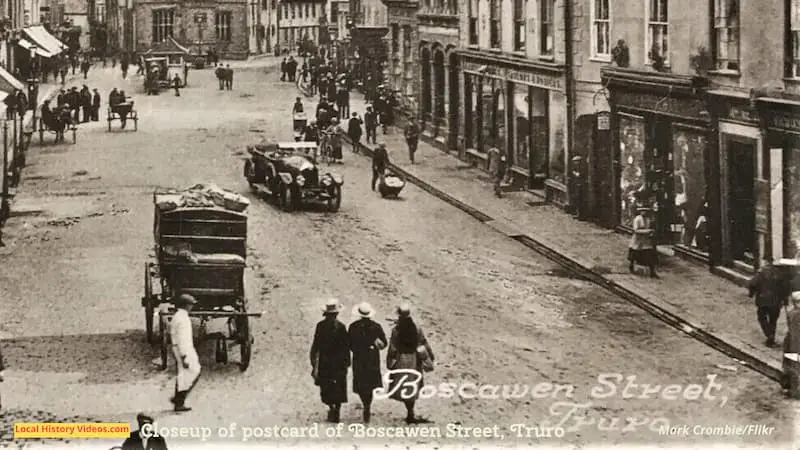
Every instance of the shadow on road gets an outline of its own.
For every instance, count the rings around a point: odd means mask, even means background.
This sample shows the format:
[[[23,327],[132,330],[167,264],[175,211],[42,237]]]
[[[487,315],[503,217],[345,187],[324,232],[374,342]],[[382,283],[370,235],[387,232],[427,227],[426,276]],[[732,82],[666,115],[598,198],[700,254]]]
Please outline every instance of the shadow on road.
[[[85,382],[97,384],[141,381],[144,378],[158,374],[152,367],[151,362],[157,351],[148,345],[142,330],[131,330],[122,333],[49,336],[39,336],[5,340],[2,343],[6,365],[16,371],[63,373],[81,373],[86,375]]]

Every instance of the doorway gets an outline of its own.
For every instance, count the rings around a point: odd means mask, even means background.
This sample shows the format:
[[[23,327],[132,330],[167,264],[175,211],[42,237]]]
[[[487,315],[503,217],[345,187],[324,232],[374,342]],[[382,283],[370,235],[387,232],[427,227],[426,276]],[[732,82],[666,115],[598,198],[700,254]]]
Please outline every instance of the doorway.
[[[726,144],[728,160],[728,199],[727,203],[728,213],[729,232],[727,237],[730,244],[730,259],[754,266],[756,254],[755,203],[755,186],[757,142],[752,139],[736,136],[726,136]]]

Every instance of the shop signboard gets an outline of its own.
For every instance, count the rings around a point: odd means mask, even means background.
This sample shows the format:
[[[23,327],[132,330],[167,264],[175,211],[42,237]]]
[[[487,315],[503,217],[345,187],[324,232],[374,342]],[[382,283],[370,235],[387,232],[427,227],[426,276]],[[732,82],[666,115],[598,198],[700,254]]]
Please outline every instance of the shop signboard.
[[[611,116],[610,112],[606,111],[602,111],[597,113],[597,129],[600,131],[606,131],[610,130],[610,124]]]
[[[550,74],[538,72],[531,70],[502,67],[490,64],[483,64],[479,62],[469,61],[465,61],[462,65],[463,71],[472,74],[494,78],[498,78],[516,83],[552,90],[562,90],[562,76],[558,74]]]
[[[770,181],[757,179],[754,184],[755,194],[755,226],[756,232],[765,234],[769,233],[769,216],[770,194]]]

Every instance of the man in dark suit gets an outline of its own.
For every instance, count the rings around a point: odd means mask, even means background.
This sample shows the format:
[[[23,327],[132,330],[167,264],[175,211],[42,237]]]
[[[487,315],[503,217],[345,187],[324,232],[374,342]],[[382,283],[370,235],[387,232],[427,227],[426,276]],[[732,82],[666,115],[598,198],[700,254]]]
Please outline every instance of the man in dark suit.
[[[155,431],[153,418],[142,413],[137,415],[137,420],[139,428],[131,433],[129,438],[126,439],[122,445],[122,450],[167,450],[167,446],[163,437],[159,436],[153,436]]]
[[[101,104],[101,97],[96,87],[93,91],[92,102],[91,115],[92,121],[99,121],[99,112]]]

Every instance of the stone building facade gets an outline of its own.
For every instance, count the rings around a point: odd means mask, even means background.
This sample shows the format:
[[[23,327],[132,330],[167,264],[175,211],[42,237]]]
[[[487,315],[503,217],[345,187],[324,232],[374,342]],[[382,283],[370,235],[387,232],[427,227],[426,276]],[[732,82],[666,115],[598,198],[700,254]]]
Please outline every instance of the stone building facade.
[[[134,8],[136,43],[136,51],[145,52],[155,44],[169,37],[175,38],[179,43],[190,48],[215,49],[222,58],[231,59],[246,59],[251,52],[251,38],[256,32],[255,21],[251,14],[252,7],[247,0],[222,0],[213,2],[207,1],[194,2],[190,4],[159,0],[136,0]]]
[[[420,5],[418,1],[412,0],[381,0],[387,8],[388,38],[389,42],[387,59],[384,72],[384,82],[393,90],[401,104],[400,109],[405,112],[418,113],[420,108],[419,96],[419,85],[421,74],[419,59],[420,40],[418,28],[418,12]]]
[[[458,150],[458,136],[460,99],[458,78],[459,68],[456,50],[459,44],[459,6],[457,0],[425,0],[421,5],[417,15],[419,40],[419,107],[417,114],[421,121],[424,136],[449,150]]]

